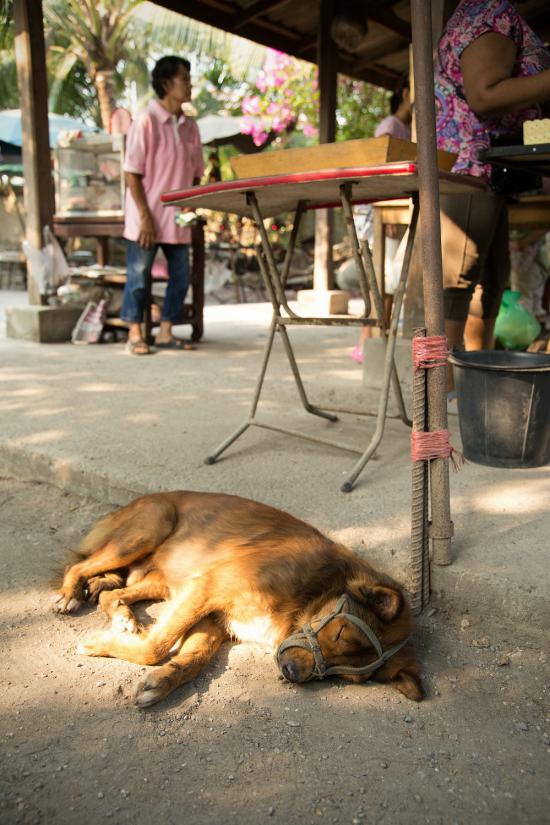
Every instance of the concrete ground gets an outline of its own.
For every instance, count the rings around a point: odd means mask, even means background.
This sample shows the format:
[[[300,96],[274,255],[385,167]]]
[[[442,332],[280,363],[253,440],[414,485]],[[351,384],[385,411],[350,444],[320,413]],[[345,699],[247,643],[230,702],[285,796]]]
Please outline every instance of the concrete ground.
[[[212,467],[203,461],[248,415],[270,311],[266,304],[206,306],[205,339],[194,352],[161,352],[143,359],[126,355],[123,345],[42,345],[2,339],[0,472],[13,477],[47,481],[79,494],[87,494],[111,504],[121,504],[141,493],[173,488],[228,492],[265,501],[316,524],[350,546],[365,548],[370,557],[406,584],[409,579],[410,489],[409,431],[397,420],[388,420],[383,442],[351,494],[342,494],[338,487],[357,459],[354,454],[256,428],[247,431]],[[549,469],[499,470],[469,463],[459,473],[451,473],[454,563],[448,568],[434,568],[433,587],[468,608],[480,605],[507,616],[550,623],[550,578],[547,574],[550,551]],[[357,334],[353,328],[303,328],[290,330],[313,403],[376,409],[377,392],[363,389],[361,370],[348,355]],[[374,419],[347,415],[335,425],[303,413],[281,343],[277,342],[267,375],[261,409],[266,421],[363,448],[374,428]],[[457,419],[450,417],[453,445],[461,448]],[[0,293],[2,300],[24,299],[23,293]]]
[[[218,490],[259,499],[306,519],[367,556],[407,585],[409,581],[410,469],[408,432],[399,421],[389,420],[381,447],[350,495],[339,493],[339,485],[355,460],[354,455],[264,430],[250,430],[213,467],[203,464],[206,455],[247,417],[269,314],[266,305],[207,306],[205,339],[196,352],[163,352],[147,358],[131,358],[119,344],[99,346],[43,345],[1,340],[0,516],[5,540],[0,548],[2,652],[0,820],[11,823],[149,822],[230,823],[391,823],[548,823],[549,802],[548,620],[550,616],[548,470],[504,471],[469,464],[451,478],[455,534],[452,566],[434,569],[434,599],[419,623],[418,642],[428,700],[416,706],[384,686],[348,686],[335,681],[296,688],[278,681],[273,662],[251,646],[227,646],[199,679],[147,713],[132,708],[132,695],[144,669],[120,661],[79,658],[74,651],[80,638],[104,621],[95,611],[61,618],[49,613],[51,572],[98,516],[140,493],[166,489]],[[348,356],[356,332],[328,328],[291,331],[313,402],[373,406],[377,396],[362,387],[361,371]],[[279,342],[268,373],[264,406],[266,420],[363,446],[374,425],[373,419],[346,416],[333,425],[303,414]],[[453,445],[461,447],[456,420],[452,419]]]

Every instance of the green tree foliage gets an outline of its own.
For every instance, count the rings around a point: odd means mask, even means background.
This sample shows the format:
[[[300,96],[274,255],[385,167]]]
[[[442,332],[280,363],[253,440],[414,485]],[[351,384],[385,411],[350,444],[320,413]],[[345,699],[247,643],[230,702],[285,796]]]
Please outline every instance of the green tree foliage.
[[[112,110],[124,96],[129,84],[134,82],[138,99],[150,93],[149,66],[164,53],[177,53],[192,57],[196,91],[194,104],[199,116],[210,114],[243,115],[243,125],[261,146],[273,130],[281,135],[274,145],[305,145],[316,142],[319,100],[316,67],[262,47],[141,0],[43,0],[50,110],[107,125]],[[358,81],[338,76],[337,140],[371,136],[376,125],[387,113],[388,92]],[[13,0],[0,0],[0,105],[4,108],[17,108],[19,103],[13,47]]]
[[[96,92],[102,126],[108,129],[112,112],[116,106],[117,91],[124,68],[129,61],[139,59],[133,39],[133,13],[142,0],[47,0],[45,4],[46,35],[49,47],[48,52],[55,79],[51,88],[54,107],[61,97],[60,86],[77,68],[77,73],[72,80],[79,79],[78,67],[83,66]]]
[[[337,95],[337,140],[347,140],[361,138],[372,137],[376,127],[381,120],[389,114],[389,104],[390,92],[364,82],[356,80],[340,75],[338,79]]]
[[[3,109],[17,108],[19,104],[19,99],[14,51],[13,0],[0,0],[0,101]]]
[[[228,116],[237,116],[241,114],[243,97],[249,89],[249,85],[245,82],[232,76],[226,63],[221,58],[200,58],[196,73],[199,79],[196,85],[198,91],[193,98],[193,104],[200,116],[221,113]]]

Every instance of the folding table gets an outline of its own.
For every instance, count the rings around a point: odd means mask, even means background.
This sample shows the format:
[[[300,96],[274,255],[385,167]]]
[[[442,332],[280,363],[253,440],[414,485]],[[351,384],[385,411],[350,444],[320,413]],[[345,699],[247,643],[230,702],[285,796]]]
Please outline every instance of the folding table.
[[[216,210],[253,218],[260,237],[258,260],[273,310],[269,333],[248,419],[207,457],[206,463],[211,464],[252,425],[361,454],[341,487],[342,492],[351,491],[357,478],[377,448],[383,436],[391,382],[396,396],[401,420],[410,425],[394,361],[396,336],[418,219],[418,198],[419,180],[417,163],[407,161],[373,166],[334,169],[234,180],[165,193],[161,198],[163,205]],[[339,420],[334,412],[373,415],[367,411],[316,407],[308,399],[286,327],[301,326],[377,326],[386,340],[383,380],[378,406],[376,428],[366,449],[362,451],[341,443],[319,438],[258,419],[256,413],[276,331],[280,334],[305,412],[333,422]],[[288,305],[285,288],[302,218],[307,209],[342,207],[358,274],[364,309],[362,316],[336,315],[321,317],[301,317]],[[358,240],[352,213],[352,205],[405,197],[411,198],[413,205],[409,236],[389,329],[385,328],[382,296],[376,280],[371,251],[367,242]],[[263,221],[284,212],[294,212],[294,221],[284,262],[278,267]],[[481,181],[440,171],[439,180],[441,192],[471,192],[486,187]],[[376,316],[370,319],[372,299]],[[269,154],[264,161],[269,164]]]

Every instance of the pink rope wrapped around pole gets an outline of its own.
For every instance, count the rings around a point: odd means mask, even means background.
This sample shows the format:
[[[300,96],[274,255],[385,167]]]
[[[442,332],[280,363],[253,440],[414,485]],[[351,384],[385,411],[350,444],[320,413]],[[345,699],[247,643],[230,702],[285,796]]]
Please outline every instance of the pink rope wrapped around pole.
[[[429,337],[418,337],[412,339],[412,350],[413,368],[415,372],[420,369],[425,369],[442,366],[446,365],[449,352],[446,336],[431,336]]]
[[[450,458],[454,469],[456,472],[465,461],[463,455],[452,447],[450,443],[450,434],[448,428],[431,432],[411,432],[411,457],[413,461],[427,461]]]

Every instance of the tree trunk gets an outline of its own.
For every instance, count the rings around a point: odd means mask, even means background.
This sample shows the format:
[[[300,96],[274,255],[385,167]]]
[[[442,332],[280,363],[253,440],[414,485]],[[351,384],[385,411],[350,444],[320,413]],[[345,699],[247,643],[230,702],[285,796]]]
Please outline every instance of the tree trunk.
[[[111,116],[116,106],[113,80],[114,70],[101,69],[96,71],[93,80],[95,88],[97,93],[100,110],[101,119],[103,128],[110,133]]]

